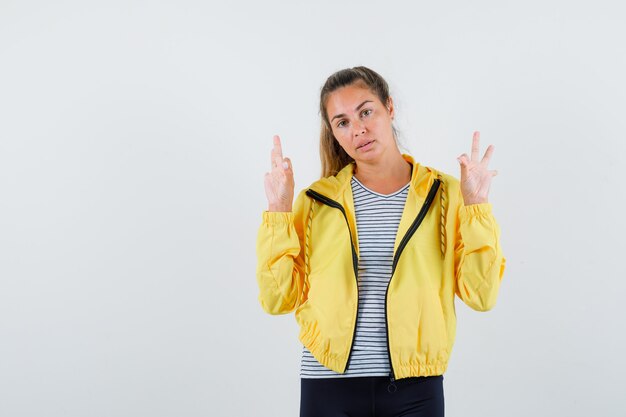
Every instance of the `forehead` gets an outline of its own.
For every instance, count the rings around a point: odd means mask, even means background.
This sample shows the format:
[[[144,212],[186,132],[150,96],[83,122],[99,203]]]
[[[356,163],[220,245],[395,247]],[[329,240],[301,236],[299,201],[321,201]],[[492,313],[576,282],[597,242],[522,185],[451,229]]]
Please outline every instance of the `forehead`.
[[[327,112],[331,117],[339,113],[352,113],[359,104],[366,100],[370,100],[376,103],[379,101],[378,97],[366,86],[362,84],[353,84],[339,88],[329,95],[327,102]]]

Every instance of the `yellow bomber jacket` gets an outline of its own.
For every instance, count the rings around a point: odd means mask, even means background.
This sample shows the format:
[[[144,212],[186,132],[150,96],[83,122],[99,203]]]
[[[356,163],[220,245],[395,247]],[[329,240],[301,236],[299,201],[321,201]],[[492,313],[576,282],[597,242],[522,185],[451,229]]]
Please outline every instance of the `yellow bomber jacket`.
[[[392,274],[386,293],[387,346],[391,365],[391,379],[444,374],[456,336],[455,294],[467,305],[478,312],[494,308],[506,262],[499,243],[500,230],[493,215],[490,203],[464,205],[459,183],[456,178],[419,164],[410,155],[402,155],[412,166],[411,183],[395,241]],[[292,212],[264,212],[257,238],[257,278],[260,305],[267,313],[275,315],[293,312],[300,327],[299,339],[322,365],[338,373],[344,373],[348,363],[356,328],[358,305],[358,268],[359,248],[351,183],[355,164],[349,164],[335,176],[320,179],[297,195]]]

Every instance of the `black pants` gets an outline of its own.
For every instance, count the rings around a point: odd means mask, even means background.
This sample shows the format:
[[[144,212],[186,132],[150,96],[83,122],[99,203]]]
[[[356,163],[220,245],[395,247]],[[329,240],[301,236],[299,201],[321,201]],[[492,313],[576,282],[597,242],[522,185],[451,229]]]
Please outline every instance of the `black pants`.
[[[388,377],[352,377],[317,379],[301,378],[301,388],[300,417],[444,417],[443,375],[436,376],[403,378],[392,383]]]

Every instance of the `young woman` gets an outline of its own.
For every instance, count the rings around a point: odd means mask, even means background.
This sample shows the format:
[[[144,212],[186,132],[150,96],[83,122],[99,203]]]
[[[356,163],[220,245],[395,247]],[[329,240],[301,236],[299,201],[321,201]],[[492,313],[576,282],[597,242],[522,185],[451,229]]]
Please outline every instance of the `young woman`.
[[[341,70],[327,78],[320,96],[322,178],[300,192],[293,203],[294,189],[293,170],[290,160],[282,155],[280,139],[276,135],[271,156],[272,170],[264,176],[269,208],[264,212],[257,242],[259,301],[268,314],[296,313],[302,347],[300,416],[444,416],[443,378],[455,339],[456,320],[454,302],[455,294],[472,309],[485,312],[494,306],[506,263],[499,244],[500,231],[488,202],[489,185],[496,172],[487,168],[494,148],[490,146],[479,160],[479,132],[474,133],[471,155],[460,155],[461,180],[421,164],[399,150],[393,122],[395,114],[387,83],[380,75],[364,66]]]

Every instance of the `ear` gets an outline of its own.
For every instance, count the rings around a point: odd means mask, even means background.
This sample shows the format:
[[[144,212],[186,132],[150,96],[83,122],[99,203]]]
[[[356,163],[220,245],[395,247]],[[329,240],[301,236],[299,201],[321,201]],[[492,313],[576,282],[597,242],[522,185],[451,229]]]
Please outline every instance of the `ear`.
[[[395,114],[394,109],[393,100],[390,96],[387,101],[387,108],[391,119],[393,119]]]

